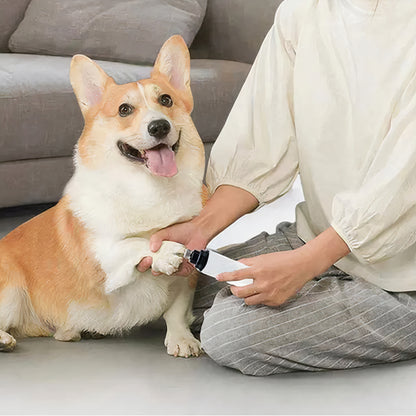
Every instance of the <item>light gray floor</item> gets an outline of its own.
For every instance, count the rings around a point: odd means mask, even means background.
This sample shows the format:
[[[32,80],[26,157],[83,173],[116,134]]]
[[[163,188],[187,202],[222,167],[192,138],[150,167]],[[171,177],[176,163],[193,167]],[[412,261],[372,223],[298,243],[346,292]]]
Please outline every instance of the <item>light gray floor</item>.
[[[86,340],[76,343],[64,343],[44,338],[20,340],[16,352],[0,355],[0,414],[209,414],[416,414],[416,361],[411,361],[362,369],[321,373],[298,373],[262,378],[244,376],[235,371],[219,367],[207,357],[191,359],[176,359],[167,355],[163,343],[164,331],[153,328],[143,328],[121,338],[107,338],[99,340]],[[0,211],[0,237],[13,228],[46,207],[31,208],[15,211]]]

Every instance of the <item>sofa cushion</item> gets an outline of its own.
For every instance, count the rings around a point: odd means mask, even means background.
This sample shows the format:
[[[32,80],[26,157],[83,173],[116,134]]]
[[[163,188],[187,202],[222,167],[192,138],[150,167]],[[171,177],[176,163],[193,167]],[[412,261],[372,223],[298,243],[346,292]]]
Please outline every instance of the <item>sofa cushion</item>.
[[[203,20],[207,0],[143,0],[87,0],[32,0],[27,9],[23,20],[10,38],[9,47],[11,51],[22,53],[36,53],[48,55],[71,55],[82,52],[92,58],[135,63],[153,63],[162,44],[173,34],[181,34],[189,46],[192,42]]]
[[[194,98],[194,110],[192,116],[196,127],[201,137],[204,142],[214,142],[218,136],[224,124],[242,86],[250,70],[251,65],[233,61],[193,59],[191,62],[191,86]]]
[[[59,157],[57,158],[49,158],[6,162],[0,163],[0,208],[29,204],[34,204],[48,202],[55,202],[61,197],[65,185],[73,174],[73,162],[71,157]]]
[[[69,70],[71,58],[20,54],[0,54],[0,143],[0,162],[49,157],[70,156],[83,127],[83,120],[69,81]],[[195,109],[192,117],[203,140],[210,142],[215,140],[248,73],[250,65],[234,62],[207,60],[191,60],[191,84],[195,101]],[[125,83],[149,77],[152,66],[140,66],[116,62],[98,61],[102,68],[119,83]]]
[[[30,0],[0,0],[0,52],[9,52],[8,45],[9,39],[11,35],[16,29],[23,18],[25,11]]]
[[[253,62],[264,38],[273,23],[275,13],[282,0],[209,0],[205,18],[201,28],[191,48],[191,56],[195,58],[206,58],[213,59],[232,60],[249,63]]]

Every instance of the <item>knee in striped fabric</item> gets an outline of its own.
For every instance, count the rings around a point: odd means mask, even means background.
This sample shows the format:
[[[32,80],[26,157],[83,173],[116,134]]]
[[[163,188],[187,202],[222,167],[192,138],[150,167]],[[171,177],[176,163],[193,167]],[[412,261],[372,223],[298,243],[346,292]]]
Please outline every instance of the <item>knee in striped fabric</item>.
[[[257,321],[263,318],[267,306],[246,306],[244,301],[232,295],[227,287],[219,292],[211,309],[205,313],[201,333],[201,341],[204,352],[219,365],[236,369],[247,375],[267,375],[273,368],[273,374],[287,372],[292,370],[284,367],[278,368],[270,362],[270,356],[262,348],[262,343],[265,334],[259,328]]]

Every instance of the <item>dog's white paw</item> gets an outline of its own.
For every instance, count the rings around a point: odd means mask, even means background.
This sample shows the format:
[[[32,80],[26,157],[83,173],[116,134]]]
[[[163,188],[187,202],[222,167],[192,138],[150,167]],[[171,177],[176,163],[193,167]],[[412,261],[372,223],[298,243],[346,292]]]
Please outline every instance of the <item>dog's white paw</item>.
[[[183,260],[183,256],[185,251],[185,246],[179,243],[168,241],[164,241],[161,247],[158,252],[153,255],[152,270],[155,272],[162,273],[167,275],[171,275],[176,272],[179,268]]]
[[[76,342],[81,340],[81,335],[79,331],[74,329],[69,329],[59,328],[54,335],[54,338],[59,341],[67,342],[72,341]]]
[[[0,351],[3,352],[9,352],[13,351],[16,345],[16,342],[15,338],[6,332],[0,330]]]
[[[197,357],[203,353],[200,342],[196,339],[195,339],[191,333],[187,334],[171,334],[167,333],[165,341],[165,345],[167,348],[167,353],[176,357],[182,357],[186,358],[194,356]]]

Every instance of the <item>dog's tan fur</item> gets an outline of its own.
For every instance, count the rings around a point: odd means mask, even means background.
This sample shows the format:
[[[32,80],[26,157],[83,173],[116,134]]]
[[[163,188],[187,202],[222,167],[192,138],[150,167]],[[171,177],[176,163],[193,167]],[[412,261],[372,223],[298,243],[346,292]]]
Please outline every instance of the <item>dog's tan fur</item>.
[[[105,304],[105,297],[100,289],[105,276],[98,262],[94,259],[87,243],[88,231],[72,213],[68,207],[68,197],[63,197],[57,205],[25,223],[13,231],[0,241],[1,264],[0,269],[0,293],[6,288],[12,286],[25,291],[39,320],[46,323],[40,332],[36,322],[25,322],[24,329],[14,327],[22,336],[53,335],[53,328],[65,325],[67,306],[73,298],[87,302],[92,305]],[[52,331],[46,324],[53,324]]]

